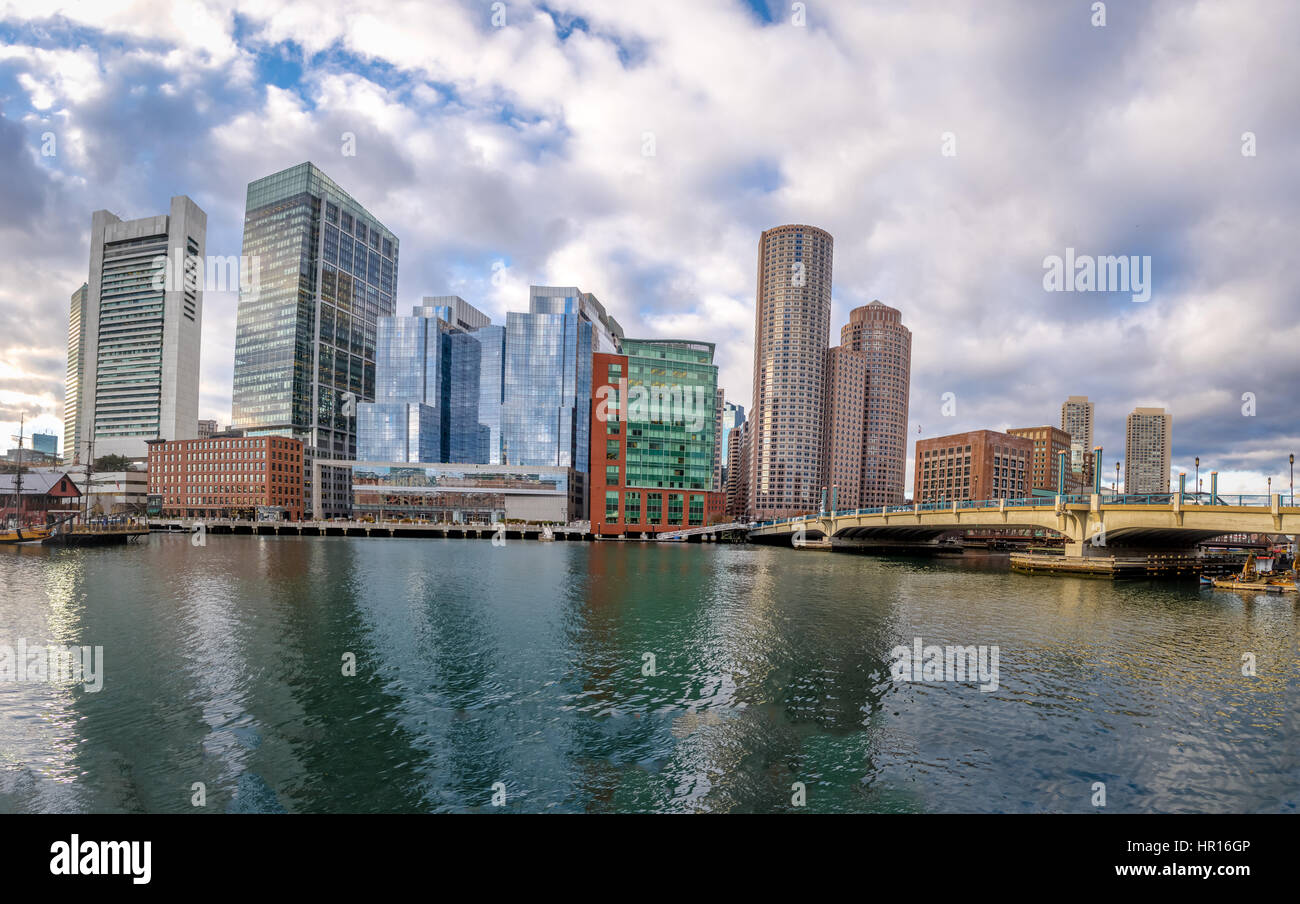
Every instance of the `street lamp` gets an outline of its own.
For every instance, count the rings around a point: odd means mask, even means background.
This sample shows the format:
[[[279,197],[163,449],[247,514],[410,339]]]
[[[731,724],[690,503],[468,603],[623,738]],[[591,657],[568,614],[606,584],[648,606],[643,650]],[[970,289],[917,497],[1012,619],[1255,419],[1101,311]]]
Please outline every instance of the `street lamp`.
[[[1115,465],[1116,472],[1115,485],[1115,494],[1116,496],[1120,495],[1120,463],[1118,460]]]
[[[1195,479],[1197,492],[1199,501],[1200,482],[1199,479],[1199,455],[1195,459]]]
[[[1294,454],[1289,455],[1290,475],[1290,489],[1289,489],[1291,500],[1290,498],[1291,505],[1295,505],[1294,498],[1294,462],[1295,458]]]

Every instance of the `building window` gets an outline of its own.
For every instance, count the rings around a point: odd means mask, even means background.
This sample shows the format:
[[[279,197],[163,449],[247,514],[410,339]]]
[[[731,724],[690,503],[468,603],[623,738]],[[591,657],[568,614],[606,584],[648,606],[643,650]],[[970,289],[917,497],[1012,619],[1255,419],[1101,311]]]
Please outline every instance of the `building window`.
[[[619,493],[615,490],[605,492],[605,521],[608,523],[617,523],[619,519]]]
[[[628,492],[625,497],[624,505],[625,515],[625,523],[637,523],[641,520],[640,492]]]
[[[606,477],[606,485],[616,486],[619,482],[619,466],[615,465],[606,466],[605,478]]]

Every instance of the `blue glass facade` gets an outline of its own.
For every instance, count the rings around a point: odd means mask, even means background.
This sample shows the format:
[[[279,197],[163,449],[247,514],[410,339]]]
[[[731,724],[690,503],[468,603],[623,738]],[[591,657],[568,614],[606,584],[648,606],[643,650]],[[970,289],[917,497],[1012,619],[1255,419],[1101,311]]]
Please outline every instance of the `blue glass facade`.
[[[488,457],[485,462],[493,464],[502,464],[502,410],[504,398],[505,374],[505,345],[506,329],[501,326],[487,326],[470,333],[478,340],[480,348],[478,422],[487,428]]]
[[[478,335],[454,327],[444,319],[447,307],[417,307],[413,316],[381,318],[377,332],[376,402],[358,405],[359,458],[368,461],[457,462],[471,464],[492,463],[492,427],[480,419],[482,346]],[[487,412],[489,421],[499,419],[499,403]],[[501,357],[500,352],[489,349],[489,359]],[[490,342],[491,332],[483,337]]]
[[[509,464],[566,466],[585,474],[589,471],[593,352],[617,352],[622,331],[594,297],[577,288],[531,287],[530,312],[507,314],[505,345],[505,378],[501,433],[504,461]]]

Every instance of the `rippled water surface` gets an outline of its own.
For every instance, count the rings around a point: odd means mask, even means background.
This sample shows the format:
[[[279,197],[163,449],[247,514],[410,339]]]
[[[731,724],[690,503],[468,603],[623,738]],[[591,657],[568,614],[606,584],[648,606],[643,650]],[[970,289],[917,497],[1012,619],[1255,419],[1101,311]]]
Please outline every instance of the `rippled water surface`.
[[[792,785],[805,784],[808,811],[1091,811],[1094,781],[1106,783],[1106,809],[1114,811],[1295,811],[1300,797],[1300,615],[1292,598],[1252,599],[1184,584],[1128,583],[1011,574],[1002,559],[887,559],[762,547],[512,542],[213,536],[196,548],[184,537],[155,536],[140,548],[82,550],[0,547],[0,643],[102,645],[105,681],[98,694],[70,684],[0,682],[0,811],[193,812],[194,783],[206,786],[206,812],[364,812],[492,810],[493,785],[505,785],[505,811],[791,811]],[[999,687],[986,694],[973,683],[898,683],[890,676],[890,650],[919,636],[927,644],[998,645]],[[1241,675],[1245,653],[1255,655],[1257,677]],[[342,674],[347,653],[356,655],[356,677]]]

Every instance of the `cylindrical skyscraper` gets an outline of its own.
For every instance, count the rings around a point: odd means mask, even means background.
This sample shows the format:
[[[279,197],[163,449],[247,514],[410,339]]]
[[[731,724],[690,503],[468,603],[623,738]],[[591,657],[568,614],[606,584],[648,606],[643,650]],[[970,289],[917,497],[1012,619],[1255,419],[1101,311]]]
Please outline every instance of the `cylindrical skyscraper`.
[[[857,507],[871,507],[898,504],[903,501],[906,459],[907,430],[910,390],[911,331],[901,323],[901,312],[880,302],[874,301],[850,311],[850,320],[841,328],[841,346],[863,353],[867,360],[867,395],[862,452],[862,471]]]
[[[763,519],[816,510],[819,504],[823,438],[824,374],[830,326],[833,240],[825,230],[805,225],[784,225],[764,231],[760,239],[757,280],[753,406],[750,421],[753,447],[749,491],[750,510],[756,518]]]

